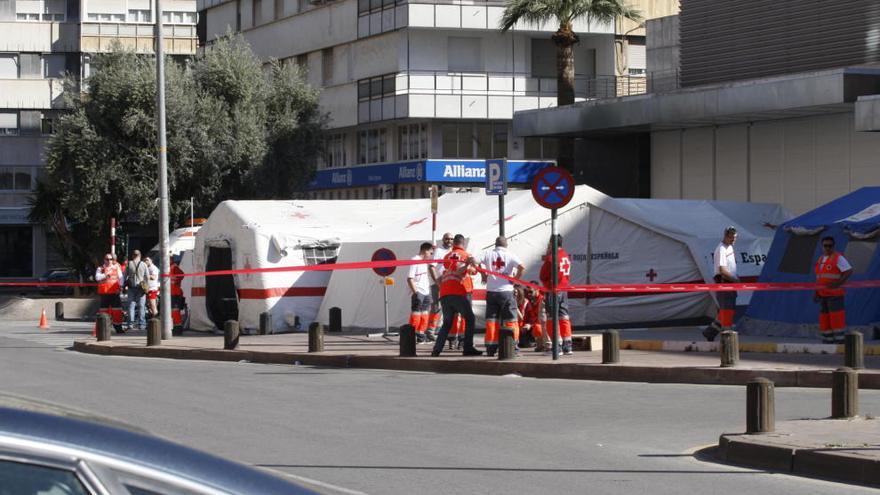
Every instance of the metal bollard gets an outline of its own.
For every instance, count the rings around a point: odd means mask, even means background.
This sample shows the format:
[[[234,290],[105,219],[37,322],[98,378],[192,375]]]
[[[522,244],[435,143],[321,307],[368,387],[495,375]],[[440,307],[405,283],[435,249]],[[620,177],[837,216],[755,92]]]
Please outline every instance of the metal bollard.
[[[323,326],[318,322],[312,322],[309,327],[308,334],[308,352],[323,352],[324,348],[324,337]]]
[[[229,320],[224,323],[224,350],[233,350],[238,347],[240,334],[239,322],[235,320]]]
[[[602,333],[602,364],[612,364],[620,362],[619,349],[620,351],[620,341],[619,332],[616,330],[608,330]]]
[[[746,433],[751,434],[773,432],[775,429],[775,398],[774,394],[775,388],[773,382],[765,378],[757,378],[747,383],[747,426]]]
[[[845,366],[854,369],[864,369],[864,337],[862,333],[858,331],[850,331],[845,336]]]
[[[832,372],[832,418],[838,419],[854,417],[858,415],[858,372],[850,368],[844,367]]]
[[[403,324],[399,330],[399,357],[414,357],[417,355],[416,350],[416,335],[414,327],[408,324]]]
[[[260,314],[259,335],[265,335],[273,333],[273,323],[272,314],[269,312],[264,312]]]
[[[513,360],[516,356],[516,347],[513,330],[510,328],[502,328],[499,332],[499,339],[498,360]]]
[[[63,302],[59,301],[55,303],[55,320],[58,321],[63,321],[64,319],[64,306]]]
[[[147,336],[147,346],[157,346],[161,344],[161,339],[162,335],[161,328],[161,321],[157,318],[152,318],[148,321]]]
[[[733,367],[738,364],[739,356],[738,333],[730,330],[721,332],[720,347],[721,367]]]
[[[96,325],[97,323],[97,327],[96,336],[98,341],[109,341],[111,338],[112,321],[111,316],[105,313],[98,314]]]
[[[329,310],[329,332],[342,332],[342,312],[341,308],[337,307],[331,307]]]

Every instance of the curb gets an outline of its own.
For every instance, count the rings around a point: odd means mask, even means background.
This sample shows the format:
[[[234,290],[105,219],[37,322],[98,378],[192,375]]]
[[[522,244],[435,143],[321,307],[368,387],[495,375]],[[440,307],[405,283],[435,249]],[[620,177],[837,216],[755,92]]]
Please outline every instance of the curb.
[[[846,452],[837,452],[832,449],[801,448],[792,446],[772,445],[760,442],[760,435],[722,434],[719,440],[718,456],[722,461],[744,466],[810,477],[823,478],[868,485],[880,485],[880,460],[857,455]]]
[[[764,353],[845,354],[845,346],[841,344],[818,344],[780,343],[740,342],[739,346],[740,352]],[[621,349],[647,351],[705,352],[710,353],[719,352],[720,342],[692,341],[629,340],[621,340]],[[864,350],[866,356],[880,356],[880,345],[865,345]]]
[[[212,349],[184,349],[153,346],[108,345],[85,341],[75,341],[73,348],[78,352],[105,355],[236,362],[244,360],[255,363],[270,364],[296,364],[345,368],[356,368],[422,372],[491,375],[519,374],[524,377],[629,382],[728,385],[744,385],[755,378],[762,377],[772,380],[776,387],[796,387],[831,388],[831,370],[763,370],[711,367],[678,367],[630,366],[618,364],[535,363],[511,361],[488,361],[469,358],[435,359],[422,357],[406,358],[392,356],[330,355],[315,353],[274,352]],[[859,379],[859,389],[880,389],[880,374],[862,373]]]

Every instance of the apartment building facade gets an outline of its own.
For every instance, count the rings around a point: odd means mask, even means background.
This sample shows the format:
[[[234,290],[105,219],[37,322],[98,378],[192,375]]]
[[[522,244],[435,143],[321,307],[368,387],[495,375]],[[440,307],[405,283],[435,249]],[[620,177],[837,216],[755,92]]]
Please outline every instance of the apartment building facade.
[[[45,227],[28,222],[29,199],[45,164],[45,146],[54,129],[58,116],[64,111],[62,93],[65,73],[81,80],[90,73],[93,54],[108,51],[115,42],[139,53],[154,53],[155,0],[0,0],[0,135],[0,278],[30,278],[58,265],[61,261],[53,254]],[[163,4],[167,53],[188,56],[195,53],[197,45],[196,27],[197,15],[195,0],[166,0]]]
[[[504,35],[497,28],[505,4],[495,0],[199,0],[200,38],[208,50],[214,39],[229,32],[240,32],[260,57],[303,66],[310,83],[322,89],[321,104],[331,117],[326,150],[309,195],[319,198],[398,198],[425,197],[430,183],[464,186],[481,184],[486,159],[511,159],[511,179],[522,181],[530,176],[524,171],[537,169],[556,158],[555,139],[521,139],[511,134],[511,120],[515,111],[555,106],[556,102],[556,51],[550,37],[556,26],[520,26]],[[575,26],[581,42],[575,47],[576,95],[578,101],[644,92],[644,32],[635,24],[582,21]],[[674,1],[641,1],[652,8],[650,14],[665,15],[678,4]]]

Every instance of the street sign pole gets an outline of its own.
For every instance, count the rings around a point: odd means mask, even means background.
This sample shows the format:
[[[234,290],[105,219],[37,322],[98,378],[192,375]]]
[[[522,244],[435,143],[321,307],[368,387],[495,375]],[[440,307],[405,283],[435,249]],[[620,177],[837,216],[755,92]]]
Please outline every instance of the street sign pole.
[[[551,235],[552,251],[551,255],[552,271],[551,287],[552,327],[553,342],[552,343],[552,360],[559,360],[559,316],[558,293],[557,289],[558,283],[558,269],[559,265],[558,258],[558,247],[556,221],[557,217],[557,208],[551,209]]]
[[[387,287],[388,287],[386,282],[383,277],[382,283],[383,287],[384,307],[384,335],[389,335],[389,329],[388,308],[388,296]]]
[[[372,271],[381,277],[379,280],[383,287],[384,330],[382,334],[374,333],[368,333],[366,337],[370,338],[379,336],[388,339],[388,337],[397,336],[398,332],[392,332],[389,330],[388,299],[388,286],[394,284],[394,280],[390,276],[397,269],[393,266],[388,267],[374,267]],[[370,261],[392,261],[397,259],[395,254],[391,250],[384,248],[380,248],[373,253]]]
[[[504,219],[505,215],[504,211],[505,203],[504,198],[506,197],[503,195],[499,195],[498,198],[499,225],[499,236],[505,236],[505,230]]]

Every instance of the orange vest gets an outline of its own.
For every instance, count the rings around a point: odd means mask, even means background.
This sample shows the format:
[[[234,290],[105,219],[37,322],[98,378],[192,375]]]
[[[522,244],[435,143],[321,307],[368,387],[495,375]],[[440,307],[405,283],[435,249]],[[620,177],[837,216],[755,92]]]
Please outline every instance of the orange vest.
[[[472,282],[466,268],[464,268],[464,263],[470,256],[465,250],[455,246],[443,259],[443,264],[444,270],[440,287],[440,296],[451,295],[465,295],[472,291]]]
[[[183,292],[181,286],[182,277],[176,276],[174,275],[183,275],[184,273],[179,267],[176,263],[172,263],[170,268],[171,294],[173,296],[182,296]]]
[[[108,276],[99,283],[97,290],[98,294],[116,294],[120,292],[119,264],[111,263],[109,269],[109,273],[104,273]]]
[[[841,278],[842,273],[837,265],[841,253],[835,251],[833,254],[827,257],[824,263],[821,263],[823,256],[820,256],[815,265],[815,270],[817,283],[824,286],[829,284]],[[817,292],[819,296],[824,297],[844,296],[846,291],[842,288],[835,288],[831,289],[819,289]]]

